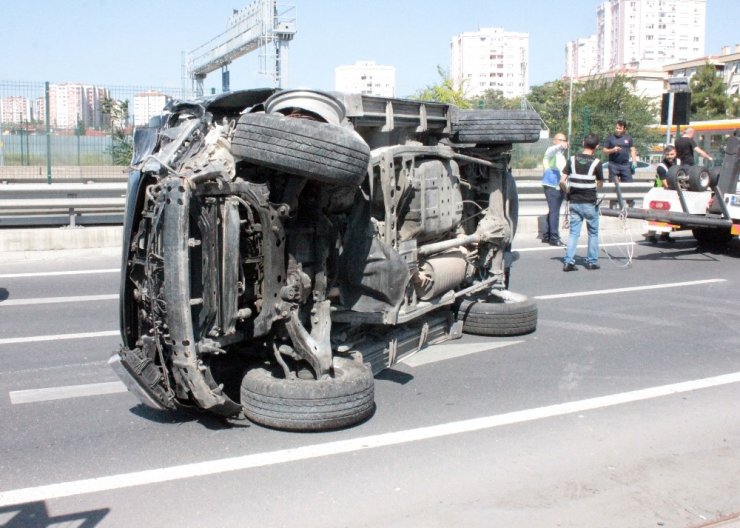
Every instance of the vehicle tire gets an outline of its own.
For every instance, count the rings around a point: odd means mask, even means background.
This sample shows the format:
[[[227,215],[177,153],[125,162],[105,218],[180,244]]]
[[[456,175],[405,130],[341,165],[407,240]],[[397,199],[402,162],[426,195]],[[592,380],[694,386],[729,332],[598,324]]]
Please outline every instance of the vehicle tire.
[[[272,371],[262,367],[250,369],[241,382],[241,402],[246,416],[255,423],[277,429],[297,431],[320,431],[346,427],[357,423],[369,417],[374,411],[374,381],[372,373],[368,366],[347,358],[334,357],[334,378],[317,380],[313,379],[284,379],[281,368]]]
[[[691,166],[688,171],[688,189],[691,191],[696,191],[701,192],[706,191],[709,186],[710,174],[706,168],[699,166]]]
[[[699,227],[691,229],[694,237],[701,246],[722,248],[727,246],[733,238],[730,228],[720,228]]]
[[[721,172],[721,167],[713,167],[709,169],[709,186],[712,188],[716,187],[719,181],[719,177]]]
[[[541,120],[537,112],[528,110],[496,110],[460,110],[457,117],[457,122],[452,124],[452,136],[454,141],[461,143],[473,143],[484,145],[515,143],[531,143],[539,140]]]
[[[666,179],[668,183],[668,188],[672,190],[686,189],[688,185],[687,180],[688,180],[688,176],[687,172],[684,167],[678,165],[674,165],[668,169]]]
[[[303,176],[309,179],[329,184],[353,186],[358,185],[367,174],[370,155],[370,148],[355,131],[335,125],[311,120],[266,114],[244,114],[239,118],[232,143],[232,153],[239,158],[288,173]]]
[[[517,299],[512,302],[503,302],[492,296],[485,299],[464,299],[458,304],[457,319],[463,322],[463,332],[471,334],[489,336],[511,336],[527,334],[535,331],[537,324],[538,310],[535,302],[525,296],[514,294]]]

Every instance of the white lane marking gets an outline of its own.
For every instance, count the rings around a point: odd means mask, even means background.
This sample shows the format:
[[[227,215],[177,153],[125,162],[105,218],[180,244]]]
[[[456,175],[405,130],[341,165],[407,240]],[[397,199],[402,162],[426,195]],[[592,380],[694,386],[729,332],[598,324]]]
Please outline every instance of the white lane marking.
[[[119,393],[128,391],[122,382],[117,381],[115,382],[108,382],[91,384],[34,389],[15,391],[9,392],[11,404],[21,404],[91,396]]]
[[[538,319],[537,323],[539,327],[546,326],[568,330],[594,334],[599,335],[603,335],[614,336],[623,334],[627,331],[624,330],[601,326],[588,324],[583,324],[571,322],[546,319]]]
[[[5,491],[0,493],[0,507],[120,489],[262,467],[414,442],[483,430],[610,407],[740,382],[740,371],[729,374],[655,387],[531,409],[431,426],[281,450],[160,468]]]
[[[100,269],[86,270],[64,271],[40,272],[24,273],[0,274],[0,279],[15,278],[35,277],[58,276],[88,274],[119,273],[121,272],[120,268],[114,268],[112,269]]]
[[[423,365],[464,356],[524,342],[525,341],[512,341],[487,343],[454,344],[452,345],[444,344],[432,346],[424,349],[414,354],[401,359],[400,362],[404,363],[412,367],[417,367]]]
[[[48,335],[25,337],[8,338],[0,339],[0,345],[9,344],[50,341],[75,339],[94,338],[99,337],[120,336],[120,331],[116,330],[109,331],[105,331],[82,333],[76,333],[52,335]]]
[[[14,370],[0,371],[1,374],[21,374],[47,372],[57,370],[97,367],[99,367],[107,364],[107,360],[101,361],[92,361],[80,363],[70,363],[58,365],[53,365],[44,367],[26,368],[27,369]]]
[[[553,299],[598,295],[618,293],[639,291],[659,289],[708,284],[722,282],[726,282],[726,279],[708,279],[703,280],[674,283],[669,283],[630,287],[588,291],[536,296],[532,298],[540,300]]]
[[[543,247],[539,247],[521,248],[522,249],[514,248],[511,250],[514,252],[531,252],[540,251],[559,250],[564,251],[566,247],[562,246],[554,246],[544,245]],[[610,247],[630,245],[635,245],[635,242],[622,242],[620,243],[606,243],[598,245],[600,248],[605,247]],[[587,244],[583,244],[576,246],[580,249],[587,248]]]
[[[0,307],[13,306],[19,306],[45,304],[63,303],[86,302],[106,300],[112,300],[120,298],[118,294],[106,294],[104,295],[76,296],[66,297],[35,298],[21,299],[16,299],[0,301]]]

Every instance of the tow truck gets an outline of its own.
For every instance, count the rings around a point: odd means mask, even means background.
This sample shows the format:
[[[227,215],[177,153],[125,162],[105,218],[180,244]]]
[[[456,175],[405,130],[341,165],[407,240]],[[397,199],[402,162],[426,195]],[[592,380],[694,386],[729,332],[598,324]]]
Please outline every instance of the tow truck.
[[[625,216],[630,218],[646,220],[650,230],[658,233],[690,229],[700,245],[724,247],[731,241],[734,236],[740,235],[740,191],[738,179],[740,175],[740,129],[728,138],[723,164],[719,167],[707,168],[699,166],[687,166],[675,165],[669,169],[667,177],[668,188],[651,188],[643,199],[643,208],[626,208],[618,180],[614,182],[619,206],[617,209],[601,208],[601,215],[615,217]]]

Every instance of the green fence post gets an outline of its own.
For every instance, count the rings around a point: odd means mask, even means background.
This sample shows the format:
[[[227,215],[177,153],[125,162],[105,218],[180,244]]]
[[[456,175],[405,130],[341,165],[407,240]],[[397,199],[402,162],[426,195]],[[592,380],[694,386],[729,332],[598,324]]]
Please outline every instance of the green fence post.
[[[51,163],[51,137],[50,114],[50,93],[49,84],[48,80],[45,84],[45,108],[46,130],[46,139],[47,161],[47,183],[52,184]]]
[[[584,137],[589,134],[590,126],[589,127],[590,110],[588,106],[585,106],[583,110],[583,123],[584,131],[583,135]]]
[[[22,166],[26,165],[24,154],[24,134],[23,136],[24,130],[24,122],[21,118],[21,125],[19,129],[16,129],[16,135],[18,138],[20,145],[20,165]]]
[[[76,140],[77,146],[77,165],[79,168],[80,164],[80,146],[81,126],[81,122],[79,112],[77,115],[76,131],[77,141]]]

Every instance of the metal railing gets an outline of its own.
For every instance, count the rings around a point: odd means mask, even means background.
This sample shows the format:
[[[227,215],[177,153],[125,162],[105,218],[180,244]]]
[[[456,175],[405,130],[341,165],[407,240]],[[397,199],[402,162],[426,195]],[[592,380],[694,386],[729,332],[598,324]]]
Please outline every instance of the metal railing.
[[[23,227],[58,226],[75,227],[79,225],[122,224],[125,201],[126,183],[118,174],[116,181],[80,183],[30,183],[0,182],[0,227]],[[520,216],[538,216],[546,213],[547,208],[541,183],[533,179],[540,176],[534,171],[520,171],[516,176],[520,202]],[[620,184],[622,195],[625,200],[640,200],[653,184],[651,180]],[[617,199],[614,183],[606,183],[599,194],[603,196],[605,202]],[[76,181],[78,177],[72,177],[71,181]]]
[[[60,226],[75,227],[79,225],[122,224],[126,189],[126,182],[110,182],[108,183],[56,183],[52,185],[40,183],[10,183],[0,184],[0,227],[12,226],[17,227]]]

